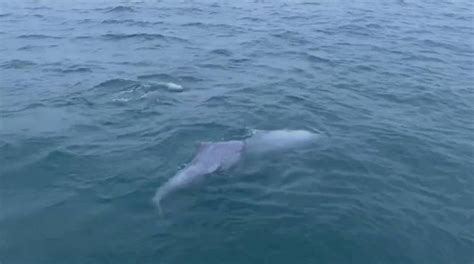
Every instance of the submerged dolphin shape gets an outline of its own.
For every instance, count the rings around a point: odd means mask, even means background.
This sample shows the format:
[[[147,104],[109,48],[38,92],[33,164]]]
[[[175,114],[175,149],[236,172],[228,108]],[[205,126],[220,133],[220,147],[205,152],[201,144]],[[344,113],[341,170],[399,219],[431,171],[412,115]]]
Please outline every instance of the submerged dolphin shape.
[[[220,142],[201,143],[196,155],[188,166],[183,169],[161,186],[156,192],[152,200],[156,205],[162,215],[161,201],[168,195],[176,191],[193,185],[205,179],[206,176],[218,171],[226,170],[237,164],[242,157],[244,153],[263,153],[276,150],[290,149],[307,145],[319,137],[319,135],[305,130],[274,130],[272,131],[257,131],[250,137],[244,140],[235,140]]]

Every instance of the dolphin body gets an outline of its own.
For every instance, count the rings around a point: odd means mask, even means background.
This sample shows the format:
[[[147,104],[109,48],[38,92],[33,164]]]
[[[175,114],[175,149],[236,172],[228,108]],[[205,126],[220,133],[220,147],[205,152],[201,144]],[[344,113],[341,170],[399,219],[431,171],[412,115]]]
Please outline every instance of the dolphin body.
[[[162,215],[161,202],[166,196],[179,190],[193,185],[204,180],[206,176],[216,172],[226,170],[237,164],[245,153],[264,153],[278,150],[282,150],[302,147],[309,144],[317,139],[320,135],[304,130],[274,130],[270,131],[257,131],[250,137],[244,140],[235,140],[220,142],[211,142],[201,143],[194,158],[191,163],[162,185],[156,192],[152,200],[158,208]]]

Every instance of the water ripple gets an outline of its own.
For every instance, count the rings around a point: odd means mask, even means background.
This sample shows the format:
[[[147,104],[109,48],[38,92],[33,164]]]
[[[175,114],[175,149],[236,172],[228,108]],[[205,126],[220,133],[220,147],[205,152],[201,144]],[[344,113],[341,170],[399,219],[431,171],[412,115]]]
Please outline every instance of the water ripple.
[[[186,40],[182,39],[182,38],[170,36],[166,36],[161,34],[143,33],[125,34],[116,34],[108,33],[110,34],[105,34],[101,37],[107,40],[124,40],[129,39],[148,40],[146,41],[155,40],[169,40],[173,41],[186,42]]]
[[[26,34],[24,35],[20,35],[16,38],[25,39],[39,39],[37,40],[46,39],[61,39],[61,37],[48,35],[40,34]]]
[[[131,12],[135,12],[135,11],[132,7],[124,6],[115,6],[117,7],[110,8],[105,11],[107,13],[114,13]]]
[[[22,69],[34,66],[37,64],[31,61],[23,60],[18,60],[14,59],[16,60],[11,60],[6,62],[1,65],[2,68],[7,69]]]
[[[0,198],[2,202],[0,254],[4,263],[191,263],[201,259],[208,263],[458,263],[470,263],[474,258],[472,154],[472,94],[474,50],[472,44],[472,1],[415,1],[344,2],[321,1],[273,2],[251,0],[213,3],[163,0],[120,3],[89,1],[65,4],[50,2],[10,2],[1,5],[0,121]],[[322,132],[321,140],[313,146],[258,156],[246,155],[234,169],[210,175],[202,185],[177,192],[162,204],[165,214],[162,218],[149,202],[157,188],[192,160],[200,141],[242,140],[251,136],[253,129],[303,129]]]

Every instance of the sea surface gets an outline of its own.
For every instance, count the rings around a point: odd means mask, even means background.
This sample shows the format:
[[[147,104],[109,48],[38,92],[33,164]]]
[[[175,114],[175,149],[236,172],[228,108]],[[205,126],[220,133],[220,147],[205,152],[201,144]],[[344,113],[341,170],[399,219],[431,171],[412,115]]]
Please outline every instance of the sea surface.
[[[469,0],[305,1],[290,0],[224,1],[119,1],[1,0],[0,9],[0,264],[183,263],[201,264],[289,263],[474,263],[474,2]],[[177,193],[163,201],[163,217],[150,202],[157,188],[192,160],[199,142],[245,139],[255,130],[302,129],[320,134],[320,142],[311,146],[246,159],[233,170],[214,174],[204,184]]]

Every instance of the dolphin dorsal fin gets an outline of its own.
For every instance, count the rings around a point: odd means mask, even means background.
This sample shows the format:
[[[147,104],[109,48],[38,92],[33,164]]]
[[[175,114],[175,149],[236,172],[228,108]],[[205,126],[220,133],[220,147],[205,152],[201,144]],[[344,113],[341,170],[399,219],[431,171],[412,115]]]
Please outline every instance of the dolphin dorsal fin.
[[[211,144],[211,142],[203,141],[202,141],[198,143],[198,152],[203,150],[205,148]]]

